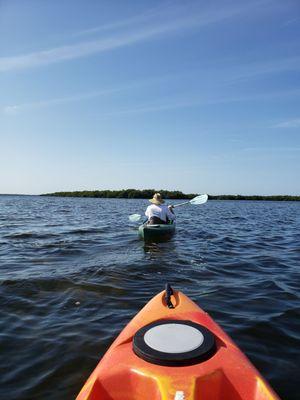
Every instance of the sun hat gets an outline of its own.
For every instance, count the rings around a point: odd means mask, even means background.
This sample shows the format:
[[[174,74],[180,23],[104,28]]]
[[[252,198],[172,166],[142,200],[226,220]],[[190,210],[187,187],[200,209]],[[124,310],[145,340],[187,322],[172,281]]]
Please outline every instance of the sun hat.
[[[162,197],[160,193],[155,193],[153,196],[153,198],[149,200],[152,203],[158,205],[160,205],[164,203],[164,199],[163,201]]]

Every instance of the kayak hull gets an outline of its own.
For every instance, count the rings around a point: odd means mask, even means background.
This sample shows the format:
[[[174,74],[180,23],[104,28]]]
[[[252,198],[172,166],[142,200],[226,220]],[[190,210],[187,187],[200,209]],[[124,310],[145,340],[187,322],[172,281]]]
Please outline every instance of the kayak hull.
[[[180,292],[174,292],[171,298],[174,308],[167,308],[164,291],[153,298],[129,323],[110,347],[78,395],[77,400],[201,400],[275,400],[279,398],[242,352],[212,318],[187,297]],[[134,351],[134,339],[138,331],[146,326],[166,319],[180,321],[185,324],[189,323],[198,324],[211,332],[215,339],[215,348],[213,353],[203,361],[184,366],[164,366],[151,363],[139,357]]]
[[[158,241],[170,239],[175,233],[176,225],[174,224],[156,224],[154,225],[144,224],[139,227],[139,234],[141,238],[145,241]]]

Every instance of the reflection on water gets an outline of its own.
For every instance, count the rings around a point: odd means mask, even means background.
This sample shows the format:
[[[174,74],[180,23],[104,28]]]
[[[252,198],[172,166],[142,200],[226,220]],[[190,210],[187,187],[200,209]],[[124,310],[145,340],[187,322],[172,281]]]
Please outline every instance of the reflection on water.
[[[176,244],[172,237],[171,239],[162,239],[158,241],[154,242],[145,242],[143,246],[145,253],[154,254],[154,253],[165,254],[169,255],[171,253],[176,254]]]
[[[300,269],[300,203],[211,201],[203,206],[177,208],[177,234],[168,242],[146,244],[138,238],[137,225],[128,223],[129,214],[144,212],[147,200],[52,198],[30,196],[0,196],[0,257],[1,277],[0,294],[1,398],[22,399],[73,399],[113,339],[140,308],[169,282],[176,288],[182,290],[213,316],[241,347],[283,399],[298,399],[298,377],[300,330]]]

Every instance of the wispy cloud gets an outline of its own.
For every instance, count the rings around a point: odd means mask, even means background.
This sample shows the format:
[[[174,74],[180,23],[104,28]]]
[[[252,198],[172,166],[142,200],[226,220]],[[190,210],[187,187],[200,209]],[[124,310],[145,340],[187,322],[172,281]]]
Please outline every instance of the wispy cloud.
[[[292,71],[300,71],[300,56],[295,56],[293,57],[283,57],[266,61],[261,62],[249,63],[246,65],[242,65],[234,70],[230,71],[231,78],[229,79],[227,83],[232,83],[236,84],[237,82],[242,81],[248,80],[260,76],[273,74]]]
[[[8,105],[3,107],[2,111],[6,114],[11,115],[15,115],[20,111],[26,109],[33,109],[63,104],[79,101],[87,99],[90,99],[104,95],[113,93],[118,91],[122,89],[109,89],[107,90],[97,91],[70,96],[38,101],[12,105]]]
[[[217,9],[212,7],[205,10],[199,10],[199,8],[180,7],[181,13],[163,13],[166,18],[157,18],[158,23],[151,13],[148,23],[138,24],[132,28],[128,23],[130,29],[121,31],[110,36],[104,37],[98,39],[71,44],[21,55],[0,58],[0,72],[18,70],[47,65],[88,56],[93,54],[100,53],[156,38],[181,31],[189,30],[206,26],[222,21],[226,20],[248,11],[251,6],[254,7],[263,2],[252,2],[250,6],[246,4],[220,7]],[[118,22],[120,27],[122,22]]]
[[[254,152],[260,153],[261,152],[265,153],[265,154],[277,152],[285,152],[287,153],[292,152],[290,153],[298,152],[300,151],[300,147],[279,146],[275,147],[275,146],[270,147],[270,146],[266,147],[247,147],[242,149],[242,151],[251,153]]]
[[[176,99],[174,95],[173,97],[146,104],[130,107],[117,109],[111,112],[105,112],[101,114],[105,118],[133,114],[138,114],[176,110],[177,109],[185,109],[197,107],[201,107],[219,104],[226,104],[243,102],[283,100],[287,98],[300,96],[300,89],[295,89],[266,93],[266,92],[249,95],[228,95],[228,93],[220,93],[213,96],[206,94],[206,95],[190,97],[187,99],[181,97]],[[103,96],[112,95],[128,90],[133,90],[147,85],[151,86],[155,83],[164,82],[175,77],[173,76],[154,78],[144,80],[140,80],[116,87],[109,88],[102,90],[85,93],[77,94],[70,96],[12,105],[7,105],[2,108],[2,112],[8,115],[14,115],[21,111],[64,104],[91,99]],[[282,123],[272,127],[296,127],[300,126],[300,118]]]
[[[278,128],[300,128],[300,118],[294,118],[296,119],[291,119],[284,121],[281,122],[273,126],[273,127]]]
[[[297,17],[289,19],[282,24],[282,27],[284,27],[294,24],[298,23],[300,19],[299,17]]]
[[[99,90],[88,92],[74,94],[69,96],[65,96],[49,99],[42,99],[37,101],[24,103],[5,105],[7,106],[2,107],[2,113],[9,115],[14,115],[23,110],[41,108],[48,107],[82,101],[116,94],[127,91],[138,90],[142,87],[147,87],[155,85],[159,85],[167,82],[179,76],[170,74],[167,76],[151,77],[147,77],[147,79],[139,79],[120,85]]]
[[[4,106],[2,110],[3,113],[8,115],[12,115],[17,114],[18,110],[18,106],[16,105],[7,105],[9,106]]]
[[[129,17],[122,20],[113,21],[113,22],[75,32],[72,36],[75,37],[79,37],[93,35],[106,31],[116,30],[121,28],[125,28],[129,26],[142,24],[149,23],[153,19],[154,22],[158,18],[162,18],[166,11],[170,11],[169,6],[172,6],[171,10],[175,10],[177,8],[175,5],[175,1],[174,1],[163,2],[158,6],[147,10],[146,12]]]
[[[201,107],[219,104],[226,104],[242,102],[263,101],[283,100],[283,99],[291,97],[300,97],[300,89],[293,90],[281,91],[269,93],[257,93],[259,94],[241,96],[235,95],[230,96],[227,94],[222,94],[214,96],[207,96],[190,98],[187,100],[183,99],[177,100],[173,98],[159,102],[150,104],[140,105],[136,107],[127,108],[115,110],[114,111],[101,114],[104,118],[116,116],[157,112],[180,109],[184,109]]]

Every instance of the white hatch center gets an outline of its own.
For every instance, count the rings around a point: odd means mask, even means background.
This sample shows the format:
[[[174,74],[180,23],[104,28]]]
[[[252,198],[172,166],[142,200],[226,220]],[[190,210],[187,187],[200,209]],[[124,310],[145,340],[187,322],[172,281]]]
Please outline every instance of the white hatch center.
[[[184,324],[174,323],[169,323],[156,326],[150,329],[145,333],[144,338],[145,343],[150,347],[155,350],[166,353],[184,353],[192,351],[198,348],[203,344],[204,338],[201,332],[193,327]]]

